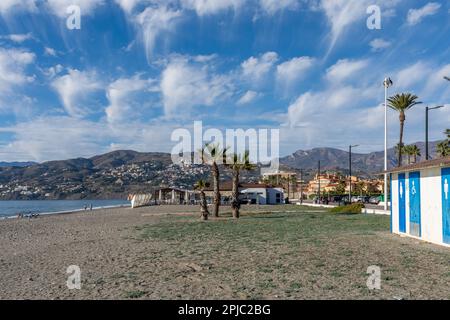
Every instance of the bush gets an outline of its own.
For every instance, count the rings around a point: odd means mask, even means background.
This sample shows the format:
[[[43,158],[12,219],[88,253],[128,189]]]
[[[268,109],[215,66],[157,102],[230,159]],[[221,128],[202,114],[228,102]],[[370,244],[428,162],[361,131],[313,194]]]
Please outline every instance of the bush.
[[[330,212],[334,213],[343,214],[360,214],[362,213],[362,209],[365,207],[364,204],[358,203],[354,203],[354,204],[343,206],[341,206],[330,209]]]

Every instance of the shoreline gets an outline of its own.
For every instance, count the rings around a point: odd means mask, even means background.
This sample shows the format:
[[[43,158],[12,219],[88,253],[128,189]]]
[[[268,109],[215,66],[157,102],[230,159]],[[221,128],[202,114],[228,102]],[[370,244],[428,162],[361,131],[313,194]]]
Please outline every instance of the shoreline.
[[[103,210],[111,209],[126,208],[130,208],[132,204],[122,204],[120,205],[103,206],[99,207],[93,207],[92,210],[88,209],[81,208],[81,209],[66,210],[62,211],[49,212],[37,213],[37,217],[44,216],[62,215],[80,213],[85,212],[89,212]],[[0,221],[10,220],[15,219],[20,219],[18,214],[14,214],[16,215],[0,217]],[[29,219],[29,217],[23,217],[23,219]]]

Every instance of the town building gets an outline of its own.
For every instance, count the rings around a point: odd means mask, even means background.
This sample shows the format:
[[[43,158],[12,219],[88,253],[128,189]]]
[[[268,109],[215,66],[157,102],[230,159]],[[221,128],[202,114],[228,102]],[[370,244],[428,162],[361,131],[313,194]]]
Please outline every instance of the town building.
[[[389,171],[391,184],[391,229],[393,233],[413,237],[441,245],[450,246],[450,194],[449,190],[450,178],[450,157],[444,157],[446,158],[436,159],[393,169]]]
[[[283,188],[274,186],[268,184],[252,183],[239,183],[239,198],[242,203],[265,205],[272,205],[283,204],[285,201],[285,196]],[[232,181],[222,182],[220,184],[221,201],[223,205],[228,205],[231,203],[232,185]],[[214,196],[213,186],[211,186],[205,190],[208,203],[212,203]]]

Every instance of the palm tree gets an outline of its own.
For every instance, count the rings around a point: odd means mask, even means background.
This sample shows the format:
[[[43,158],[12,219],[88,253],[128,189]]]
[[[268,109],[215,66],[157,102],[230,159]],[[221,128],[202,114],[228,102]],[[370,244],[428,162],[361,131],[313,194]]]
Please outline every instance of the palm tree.
[[[403,145],[403,139],[404,125],[406,118],[405,112],[410,109],[414,106],[422,103],[416,100],[419,98],[415,95],[408,93],[403,93],[401,94],[396,94],[395,96],[388,98],[388,106],[395,111],[399,112],[400,128],[400,134],[399,145]],[[400,147],[398,155],[398,166],[400,167],[402,163],[402,149]]]
[[[195,185],[195,189],[200,191],[200,196],[201,216],[204,221],[208,220],[209,211],[208,210],[205,192],[205,190],[208,186],[209,188],[209,184],[203,180],[199,180]]]
[[[248,171],[253,170],[256,166],[250,162],[249,155],[249,151],[246,151],[243,156],[234,154],[226,161],[226,166],[232,170],[232,192],[231,199],[232,197],[231,205],[233,214],[233,218],[239,219],[240,215],[239,186],[240,173],[245,170]]]
[[[397,156],[404,151],[405,146],[404,146],[402,142],[401,146],[399,142],[395,147],[395,152]]]
[[[445,157],[450,155],[450,146],[449,142],[450,140],[446,140],[441,142],[437,145],[437,152],[440,157]]]
[[[223,164],[226,156],[227,148],[221,149],[219,144],[208,143],[201,151],[202,163],[211,166],[211,173],[213,178],[214,198],[214,206],[213,213],[215,217],[219,217],[219,209],[221,202],[220,186],[219,185],[220,181],[220,177],[219,164]]]
[[[448,136],[447,137],[449,140],[450,138],[450,129],[445,129],[447,130],[443,133]]]
[[[411,155],[413,158],[414,163],[417,163],[417,157],[420,157],[421,156],[421,152],[420,148],[416,145],[412,145],[411,148]]]
[[[407,164],[410,165],[411,163],[412,150],[412,146],[411,145],[407,145],[403,147],[403,151],[402,152],[407,155]]]

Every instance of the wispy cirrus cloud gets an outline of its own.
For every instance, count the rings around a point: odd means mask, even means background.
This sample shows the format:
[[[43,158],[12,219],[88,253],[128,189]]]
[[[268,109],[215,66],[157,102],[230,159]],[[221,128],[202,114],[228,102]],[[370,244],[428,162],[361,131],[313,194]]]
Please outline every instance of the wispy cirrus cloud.
[[[418,9],[410,9],[408,12],[407,19],[407,23],[410,27],[411,26],[418,24],[425,18],[429,16],[435,15],[438,12],[442,5],[439,3],[435,2],[431,2],[429,3],[428,3],[424,6]]]

